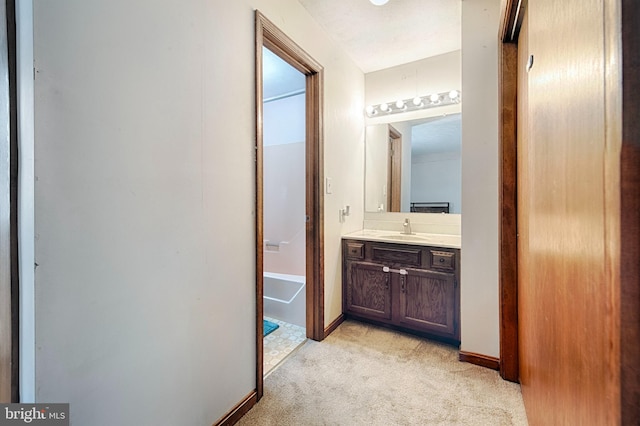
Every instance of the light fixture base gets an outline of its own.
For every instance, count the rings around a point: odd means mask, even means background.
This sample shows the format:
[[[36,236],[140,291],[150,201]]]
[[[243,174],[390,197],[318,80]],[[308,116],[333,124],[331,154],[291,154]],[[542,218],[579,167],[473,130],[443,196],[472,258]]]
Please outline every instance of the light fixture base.
[[[386,115],[413,111],[456,104],[461,103],[461,92],[458,90],[450,90],[452,91],[438,93],[422,96],[416,96],[415,98],[407,99],[367,106],[364,113],[370,118],[379,114]]]

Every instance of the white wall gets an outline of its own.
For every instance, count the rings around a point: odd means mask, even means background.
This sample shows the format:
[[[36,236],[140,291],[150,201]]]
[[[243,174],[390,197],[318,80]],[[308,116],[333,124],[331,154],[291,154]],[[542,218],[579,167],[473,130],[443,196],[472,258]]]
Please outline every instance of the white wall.
[[[263,110],[263,234],[265,243],[263,255],[264,271],[297,275],[306,275],[306,244],[305,157],[305,95],[301,94],[264,103]]]
[[[264,199],[263,214],[264,240],[266,241],[263,256],[264,271],[296,275],[306,275],[306,232],[305,173],[305,142],[266,145],[263,152],[263,193]],[[300,112],[304,118],[304,107]]]
[[[19,321],[20,357],[19,367],[20,401],[26,403],[35,401],[35,294],[34,281],[35,247],[34,214],[34,107],[33,52],[33,5],[31,0],[17,0],[16,4],[17,60],[18,133],[19,154],[18,225],[20,300],[20,317]]]
[[[305,122],[305,93],[285,98],[264,103],[263,112],[263,145],[267,146],[279,144],[297,143],[304,140],[306,131]]]
[[[365,74],[366,88],[365,101],[366,105],[376,104],[427,95],[453,90],[461,90],[461,82],[460,66],[461,62],[461,50],[455,51],[409,63]],[[393,114],[396,122],[403,114]]]
[[[363,208],[363,74],[312,20],[296,0],[221,0],[111,1],[62,0],[35,2],[35,164],[36,342],[36,401],[71,402],[72,423],[98,425],[183,424],[211,424],[255,389],[254,110],[254,8],[258,8],[325,67],[324,170],[333,180],[333,193],[325,197],[325,325],[341,314],[340,234],[360,228]],[[352,214],[345,223],[339,223],[338,209],[350,203]]]
[[[462,199],[461,322],[461,350],[497,357],[499,355],[498,243],[498,94],[497,75],[498,61],[497,52],[498,46],[499,0],[471,0],[462,2],[462,83],[463,98],[462,131]]]
[[[415,202],[426,201],[443,201],[450,202],[450,213],[461,213],[461,192],[462,188],[461,175],[461,155],[459,151],[453,152],[436,153],[413,157],[411,169],[412,180],[421,184],[413,185],[411,189],[411,200]]]

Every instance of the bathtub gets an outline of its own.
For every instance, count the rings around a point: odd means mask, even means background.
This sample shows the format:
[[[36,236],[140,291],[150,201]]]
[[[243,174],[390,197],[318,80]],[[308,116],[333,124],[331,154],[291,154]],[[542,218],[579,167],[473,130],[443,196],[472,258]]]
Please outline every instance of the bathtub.
[[[270,317],[303,327],[306,327],[306,277],[304,276],[264,272],[263,299],[264,316]]]

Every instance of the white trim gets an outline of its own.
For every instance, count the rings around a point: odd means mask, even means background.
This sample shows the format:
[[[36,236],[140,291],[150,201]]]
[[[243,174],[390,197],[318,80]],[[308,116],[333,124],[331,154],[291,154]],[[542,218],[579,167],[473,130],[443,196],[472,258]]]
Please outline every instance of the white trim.
[[[34,188],[34,69],[33,34],[33,7],[32,0],[16,0],[17,50],[17,89],[19,140],[18,217],[19,270],[20,290],[20,369],[19,373],[20,403],[36,403],[35,388],[35,239]]]

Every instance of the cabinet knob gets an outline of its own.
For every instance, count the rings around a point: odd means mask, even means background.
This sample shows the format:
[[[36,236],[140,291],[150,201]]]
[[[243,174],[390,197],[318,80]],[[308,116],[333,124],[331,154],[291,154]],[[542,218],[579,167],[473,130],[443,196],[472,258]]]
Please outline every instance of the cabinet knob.
[[[444,263],[445,261],[445,259],[444,258],[440,258],[439,261],[440,263]]]

